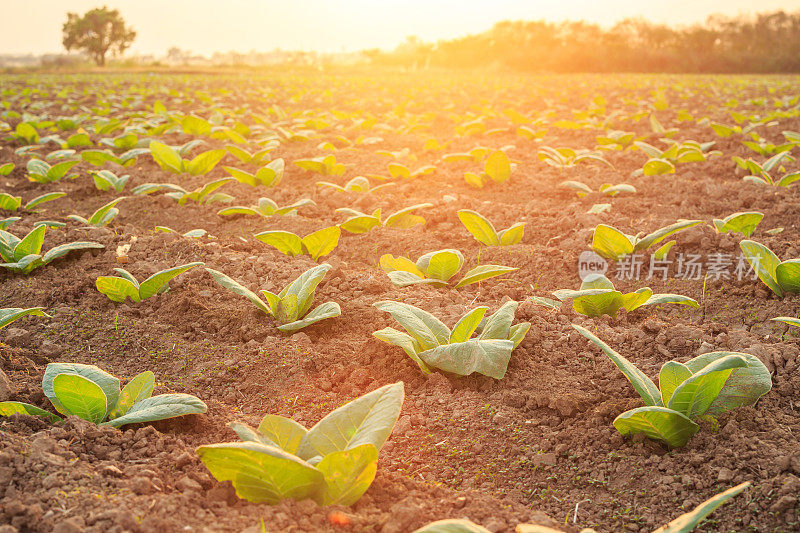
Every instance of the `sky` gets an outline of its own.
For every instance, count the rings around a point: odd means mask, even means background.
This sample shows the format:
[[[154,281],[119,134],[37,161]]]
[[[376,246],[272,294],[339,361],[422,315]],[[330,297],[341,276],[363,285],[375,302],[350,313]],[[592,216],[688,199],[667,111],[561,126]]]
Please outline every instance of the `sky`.
[[[0,0],[0,54],[50,53],[61,52],[61,28],[68,12],[82,13],[103,5],[120,10],[123,17],[138,35],[129,53],[163,55],[172,46],[203,55],[226,51],[313,50],[325,52],[353,51],[366,48],[392,49],[411,34],[432,42],[487,30],[496,22],[503,20],[583,20],[609,26],[624,18],[641,16],[653,22],[684,25],[704,21],[709,14],[739,15],[778,10],[794,11],[800,9],[800,0],[589,0],[238,0]]]

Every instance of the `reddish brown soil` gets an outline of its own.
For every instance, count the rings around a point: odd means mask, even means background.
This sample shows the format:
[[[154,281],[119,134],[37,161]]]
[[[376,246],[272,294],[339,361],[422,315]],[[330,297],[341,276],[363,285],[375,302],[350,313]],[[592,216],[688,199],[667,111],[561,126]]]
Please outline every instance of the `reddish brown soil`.
[[[285,204],[307,196],[318,204],[294,217],[218,217],[219,206],[181,206],[160,195],[130,197],[119,204],[120,215],[108,228],[48,230],[45,248],[72,240],[95,240],[107,249],[73,254],[25,277],[2,271],[1,307],[45,306],[53,319],[29,318],[0,332],[0,367],[14,387],[9,398],[49,408],[40,381],[48,361],[92,363],[126,379],[147,368],[156,373],[159,391],[193,393],[208,402],[208,413],[118,431],[73,419],[54,427],[35,417],[0,418],[0,523],[25,531],[261,531],[333,531],[328,510],[308,501],[257,506],[237,499],[229,487],[215,481],[193,453],[197,445],[236,439],[226,424],[237,419],[256,424],[264,413],[283,414],[309,426],[338,405],[387,383],[404,380],[407,394],[400,420],[382,452],[376,481],[356,506],[338,509],[350,519],[342,531],[406,532],[443,517],[467,517],[497,532],[510,531],[520,522],[592,527],[600,531],[650,531],[720,491],[748,479],[754,485],[705,522],[700,531],[798,531],[800,482],[800,337],[769,318],[798,315],[798,296],[778,299],[757,281],[615,281],[625,291],[648,284],[657,292],[681,292],[702,302],[701,310],[648,307],[618,318],[586,319],[566,305],[556,311],[533,305],[529,297],[578,286],[577,256],[589,247],[593,227],[602,221],[629,232],[650,231],[681,218],[710,219],[749,209],[767,215],[753,237],[784,258],[800,257],[800,188],[774,189],[742,182],[730,159],[733,154],[762,160],[740,144],[741,134],[719,140],[707,126],[677,122],[677,109],[731,124],[724,102],[736,97],[739,111],[768,113],[773,99],[798,94],[797,78],[724,78],[609,76],[508,77],[495,74],[389,74],[377,76],[316,74],[300,76],[161,76],[5,77],[0,82],[3,91],[34,87],[32,113],[61,116],[64,101],[91,106],[109,90],[121,95],[148,91],[132,109],[112,109],[111,116],[150,111],[158,99],[170,109],[210,116],[211,106],[195,96],[201,90],[229,111],[245,106],[264,116],[272,104],[330,122],[317,140],[284,144],[273,153],[287,161],[287,175],[277,189],[226,186],[240,205],[253,205],[261,195]],[[290,258],[252,238],[255,232],[279,228],[303,234],[344,220],[335,207],[392,210],[427,201],[426,225],[404,230],[381,228],[362,235],[343,234],[338,247],[326,260],[334,266],[317,291],[317,301],[339,301],[343,314],[288,337],[270,319],[196,269],[172,281],[172,291],[137,304],[115,304],[94,289],[94,280],[117,266],[115,249],[135,237],[125,267],[140,279],[160,269],[198,260],[252,287],[277,289],[314,264],[307,256]],[[773,373],[774,389],[755,405],[722,416],[717,429],[708,424],[683,449],[671,450],[654,441],[621,438],[610,422],[624,410],[642,405],[631,386],[609,360],[570,327],[571,322],[589,327],[651,376],[670,358],[684,361],[709,348],[746,351],[759,357]],[[601,94],[608,102],[608,113],[644,110],[656,89],[664,89],[674,109],[656,112],[663,125],[681,127],[678,139],[715,140],[724,154],[707,162],[680,165],[676,174],[662,177],[630,177],[647,159],[638,151],[608,152],[615,169],[589,164],[558,171],[537,160],[537,143],[516,137],[503,109],[567,120]],[[370,305],[384,299],[402,300],[436,314],[449,325],[474,305],[488,305],[492,311],[509,298],[521,302],[516,318],[532,322],[531,332],[513,354],[505,379],[424,375],[401,350],[375,340],[370,334],[392,321]],[[513,275],[457,290],[426,287],[395,288],[376,264],[381,253],[416,256],[440,248],[459,248],[471,266],[481,262],[520,267]],[[23,218],[10,231],[27,232],[35,221],[90,213],[116,195],[97,191],[81,162],[77,180],[41,185],[25,180],[26,158],[12,153],[20,144],[5,139],[0,146],[0,164],[11,161],[18,167],[0,180],[1,190],[28,198],[59,189],[70,194]],[[447,152],[515,144],[509,154],[519,163],[509,182],[476,191],[463,182],[464,170],[479,171],[477,164],[440,165],[441,152],[423,152],[423,142],[430,137],[452,141]],[[315,187],[318,179],[343,182],[356,175],[385,174],[388,159],[373,152],[407,148],[419,158],[407,165],[438,164],[436,174],[403,182],[377,195],[344,194]],[[344,178],[319,177],[289,164],[297,158],[320,156],[319,142],[340,136],[379,135],[384,141],[338,151],[337,158],[350,166]],[[483,248],[462,228],[455,211],[463,207],[478,210],[502,229],[521,219],[528,223],[522,244],[502,248]],[[672,253],[738,253],[738,235],[717,235],[708,224],[680,234]],[[147,155],[131,169],[107,168],[132,175],[126,190],[145,182],[174,182],[189,189],[225,174],[220,165],[206,177],[179,177],[163,171]],[[639,193],[610,199],[594,194],[582,199],[556,185],[566,179],[581,180],[596,189],[602,183],[632,183]],[[457,137],[452,114],[484,113],[487,127],[511,127],[510,132],[484,137]],[[549,127],[544,145],[592,148],[601,129],[568,130]],[[342,111],[388,124],[387,129],[362,130],[328,112]],[[781,130],[800,130],[800,120],[791,116],[757,131],[775,143]],[[156,224],[182,231],[204,227],[212,237],[197,240],[153,232]],[[613,128],[650,134],[646,120],[613,123]],[[598,201],[613,204],[611,212],[588,216],[585,210]],[[426,125],[426,133],[397,133],[417,119]],[[186,143],[188,135],[167,135],[165,143]],[[221,164],[244,167],[229,155]],[[766,96],[766,108],[747,99]],[[204,149],[225,144],[212,139]],[[54,96],[65,87],[67,99]],[[776,236],[764,231],[784,227]]]

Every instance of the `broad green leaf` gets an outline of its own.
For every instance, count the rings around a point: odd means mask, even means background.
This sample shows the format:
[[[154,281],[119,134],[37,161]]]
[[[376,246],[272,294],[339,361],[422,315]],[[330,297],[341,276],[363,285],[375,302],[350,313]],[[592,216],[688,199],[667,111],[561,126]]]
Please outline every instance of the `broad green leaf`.
[[[130,280],[113,276],[101,276],[96,279],[95,286],[100,293],[105,294],[111,300],[115,302],[124,302],[126,298],[130,297],[132,301],[137,302],[141,300],[139,289]]]
[[[622,304],[625,309],[630,312],[647,303],[653,295],[652,290],[648,287],[638,289],[634,292],[622,295]]]
[[[237,215],[255,215],[253,216],[261,215],[261,213],[255,209],[250,207],[240,206],[234,206],[220,210],[217,214],[222,216]]]
[[[714,219],[713,223],[718,233],[724,233],[730,231],[737,233],[742,233],[745,237],[749,237],[754,231],[765,215],[759,212],[736,212],[722,219]]]
[[[478,338],[459,343],[439,346],[419,353],[419,357],[429,366],[464,376],[477,372],[499,380],[504,377],[514,344],[512,340],[488,339],[482,339]]]
[[[424,278],[425,274],[416,266],[416,264],[406,257],[398,257],[396,258],[390,254],[385,254],[380,257],[379,262],[380,266],[385,272],[389,273],[393,271],[401,271],[410,273],[420,278]]]
[[[374,337],[387,343],[401,347],[418,365],[424,374],[428,374],[432,371],[428,367],[419,357],[417,353],[416,341],[409,334],[387,327],[372,333]]]
[[[785,175],[777,181],[777,185],[781,187],[787,187],[796,181],[800,180],[800,172],[794,172]]]
[[[125,414],[106,423],[116,428],[128,424],[156,421],[191,414],[198,414],[207,412],[206,404],[194,396],[186,394],[172,393],[143,399],[133,404]]]
[[[531,297],[531,301],[535,304],[552,309],[556,309],[557,310],[561,308],[561,301],[555,300],[548,298],[535,296]]]
[[[387,272],[388,277],[395,286],[402,288],[419,284],[426,284],[434,286],[446,286],[446,282],[435,279],[427,279],[410,272],[397,270],[397,271]]]
[[[215,281],[225,288],[235,293],[248,299],[257,307],[264,312],[269,315],[273,314],[271,310],[258,295],[257,295],[239,283],[223,273],[206,267],[206,271],[213,277]]]
[[[513,343],[513,347],[516,348],[524,339],[531,327],[531,323],[527,322],[522,322],[512,326],[509,330],[508,340],[511,340]]]
[[[662,441],[673,447],[681,447],[685,445],[689,438],[699,430],[699,426],[690,419],[681,413],[662,406],[647,406],[627,411],[616,418],[613,423],[615,427],[623,436],[631,434],[643,433],[650,438]]]
[[[43,243],[46,229],[46,226],[38,226],[26,235],[14,248],[14,258],[18,261],[24,257],[31,254],[40,254]]]
[[[150,152],[154,160],[162,169],[170,171],[174,173],[181,173],[183,170],[183,163],[178,152],[166,144],[156,141],[151,141],[149,146]]]
[[[72,251],[88,249],[102,249],[106,247],[100,243],[90,242],[77,241],[77,242],[63,244],[50,249],[42,257],[42,263],[47,264],[54,260],[63,256]]]
[[[494,151],[489,156],[484,166],[484,173],[497,183],[502,183],[510,178],[511,170],[511,164],[507,155],[501,151]]]
[[[22,197],[16,197],[6,193],[0,193],[0,209],[11,211],[16,211],[21,205]]]
[[[704,222],[700,220],[679,220],[678,222],[661,228],[647,235],[635,243],[634,251],[637,251],[646,249],[653,245],[657,244],[667,237],[681,231],[700,224]]]
[[[783,262],[776,266],[775,275],[777,283],[781,288],[784,293],[795,293],[800,292],[800,259],[791,259]]]
[[[692,375],[691,370],[685,365],[676,361],[669,361],[663,364],[659,374],[659,388],[661,392],[662,403],[667,406],[676,387],[682,383]]]
[[[479,242],[488,246],[493,246],[500,245],[501,241],[493,225],[484,217],[479,213],[471,210],[463,209],[456,212],[459,218],[465,227],[475,238]]]
[[[497,234],[500,239],[500,245],[507,246],[517,244],[521,241],[524,235],[525,223],[520,222],[514,224],[508,228],[499,232]]]
[[[450,330],[437,318],[425,311],[405,303],[389,301],[379,301],[372,305],[378,309],[389,313],[419,344],[420,349],[426,350],[449,342]]]
[[[0,402],[0,416],[10,416],[14,414],[41,416],[48,418],[51,423],[56,423],[62,421],[62,418],[54,414],[27,403],[12,401],[7,401],[3,402]]]
[[[293,455],[278,448],[252,442],[236,442],[206,445],[198,447],[196,451],[202,461],[216,479],[220,481],[231,481],[238,496],[254,503],[276,504],[284,499],[302,500],[315,497],[322,489],[324,482],[324,475],[310,464]]]
[[[102,388],[92,381],[78,374],[57,374],[52,381],[53,393],[66,413],[71,415],[75,415],[85,420],[98,424],[104,420],[108,407],[108,400]]]
[[[287,255],[294,256],[298,255],[302,253],[302,241],[300,237],[290,232],[274,230],[262,232],[254,235],[257,239],[275,248],[282,253]]]
[[[12,172],[15,167],[15,163],[3,163],[5,164],[0,164],[0,176],[7,176]]]
[[[703,416],[720,393],[731,373],[732,369],[746,367],[748,366],[746,360],[733,354],[717,359],[692,375],[676,387],[666,407],[678,411],[693,419]]]
[[[610,226],[600,224],[595,227],[592,244],[592,249],[600,255],[605,258],[617,261],[634,252],[634,245],[629,236]]]
[[[282,304],[288,296],[293,295],[297,298],[297,310],[295,315],[289,320],[279,320],[283,323],[292,321],[299,317],[303,317],[310,308],[313,301],[315,289],[322,280],[326,273],[333,267],[326,263],[308,269],[299,276],[282,290],[279,294]]]
[[[603,315],[616,316],[619,310],[624,307],[625,300],[621,292],[602,289],[590,289],[578,291],[572,295],[572,303],[574,311],[589,317],[598,317]],[[564,290],[552,293],[557,297],[563,300],[568,294]]]
[[[464,342],[470,338],[479,325],[488,309],[489,308],[484,306],[476,308],[469,312],[460,319],[453,328],[450,337],[449,344]]]
[[[800,327],[800,318],[788,317],[775,317],[777,318],[773,318],[770,320],[782,322],[793,326]],[[1,325],[0,325],[1,328],[3,326]]]
[[[518,268],[498,265],[479,265],[467,272],[464,277],[455,287],[456,288],[479,282],[483,280],[495,277],[514,271],[518,270]]]
[[[699,306],[698,302],[695,300],[686,296],[666,293],[664,294],[655,294],[648,298],[646,302],[641,305],[656,305],[669,303],[674,304],[688,305],[689,307],[698,308]]]
[[[244,423],[238,422],[232,422],[227,425],[238,435],[242,441],[249,442],[254,442],[279,448],[279,446],[257,430]]]
[[[433,204],[428,203],[424,203],[414,205],[398,210],[387,217],[383,224],[385,227],[393,227],[401,229],[407,229],[419,224],[425,224],[425,218],[411,213],[415,210],[433,207]]]
[[[458,250],[441,250],[428,253],[420,257],[416,263],[417,268],[425,273],[427,277],[447,282],[456,272],[460,270],[464,260],[463,256]]]
[[[666,159],[658,158],[654,158],[647,161],[643,167],[643,173],[645,176],[649,176],[669,174],[674,174],[676,170],[674,164]]]
[[[676,240],[670,240],[657,249],[653,254],[653,256],[656,261],[660,261],[665,260],[670,250],[677,242]]]
[[[720,506],[749,487],[751,483],[747,481],[718,494],[711,498],[703,502],[694,509],[688,513],[683,514],[666,525],[657,529],[652,533],[689,533],[695,529],[707,516]]]
[[[0,328],[2,328],[13,322],[26,316],[34,316],[51,317],[43,312],[44,307],[34,307],[32,308],[0,308]]]
[[[115,419],[124,415],[128,412],[133,405],[147,398],[151,397],[155,383],[155,375],[150,371],[144,371],[136,376],[123,388],[115,405],[109,414],[109,418]]]
[[[512,322],[513,322],[516,310],[519,304],[515,301],[509,301],[502,305],[496,312],[489,316],[481,327],[480,333],[478,338],[482,340],[488,340],[492,339],[505,340],[509,338]]]
[[[355,504],[367,490],[373,481],[377,471],[378,450],[371,442],[328,454],[317,464],[317,469],[324,475],[325,487],[318,501],[322,506],[333,505],[342,505],[346,506]]]
[[[642,398],[647,406],[661,406],[661,395],[658,389],[651,379],[635,366],[588,330],[580,326],[573,324],[572,327],[581,334],[603,350],[603,351],[622,372],[631,383]]]
[[[304,437],[298,450],[298,456],[302,458],[311,458],[318,455],[324,457],[331,453],[352,449],[364,444],[372,444],[378,451],[388,438],[399,416],[404,398],[404,386],[402,381],[384,386],[360,397],[331,412],[310,429]]]
[[[735,352],[709,352],[687,361],[686,366],[695,374],[699,373],[702,369],[720,359],[725,358],[730,355],[734,355],[744,359],[747,363],[747,367],[733,369],[723,388],[705,414],[711,416],[717,416],[727,411],[738,407],[752,405],[772,388],[772,381],[771,376],[767,368],[757,357],[750,354]]]
[[[60,192],[53,192],[41,195],[34,198],[25,204],[25,209],[29,210],[43,203],[55,200],[62,197],[66,196],[67,193],[58,191]]]
[[[88,220],[89,224],[96,226],[101,225],[105,220],[108,213],[111,212],[118,203],[127,197],[123,196],[115,199],[102,206],[94,212]]]
[[[329,254],[337,247],[341,233],[341,229],[337,226],[332,226],[314,232],[301,239],[301,244],[314,260]]]
[[[351,217],[339,225],[343,229],[351,233],[358,234],[365,233],[376,227],[381,225],[380,219],[376,217],[368,215],[361,215],[359,216]]]
[[[770,250],[763,245],[754,241],[748,240],[741,240],[740,247],[746,259],[763,283],[769,287],[779,297],[783,296],[783,291],[776,278],[776,270],[780,262],[779,258]]]
[[[120,391],[119,379],[93,365],[89,365],[74,363],[49,363],[45,370],[42,383],[43,392],[59,412],[64,413],[63,409],[54,391],[53,382],[56,376],[68,374],[81,376],[98,385],[103,391],[107,400],[108,408],[116,404]]]
[[[308,430],[303,426],[294,420],[280,416],[269,414],[263,417],[258,427],[258,431],[283,450],[289,453],[296,454],[302,439]]]
[[[211,125],[207,120],[192,114],[184,117],[181,122],[181,126],[185,134],[196,136],[207,136],[211,134]]]
[[[278,329],[284,332],[293,332],[325,319],[335,317],[341,315],[341,310],[339,304],[334,302],[327,302],[318,306],[299,320],[279,326]]]
[[[158,293],[163,292],[164,287],[168,285],[169,281],[179,275],[197,266],[203,265],[203,262],[194,262],[160,271],[152,275],[141,283],[139,291],[141,299],[146,299]]]

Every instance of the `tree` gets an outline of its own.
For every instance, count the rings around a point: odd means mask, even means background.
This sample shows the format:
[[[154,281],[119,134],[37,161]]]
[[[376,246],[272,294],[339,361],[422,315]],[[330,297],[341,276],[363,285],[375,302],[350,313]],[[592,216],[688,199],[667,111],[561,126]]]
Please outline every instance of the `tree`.
[[[118,10],[110,10],[105,6],[101,8],[92,9],[82,16],[75,13],[67,13],[68,18],[63,27],[63,38],[62,43],[67,50],[83,50],[100,66],[105,65],[105,59],[108,52],[120,54],[131,45],[136,36],[136,32],[126,25]]]

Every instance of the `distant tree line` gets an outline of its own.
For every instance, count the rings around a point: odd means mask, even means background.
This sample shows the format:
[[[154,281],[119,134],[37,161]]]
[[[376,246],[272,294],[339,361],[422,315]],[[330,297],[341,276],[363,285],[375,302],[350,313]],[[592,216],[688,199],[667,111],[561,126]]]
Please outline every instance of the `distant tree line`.
[[[390,53],[374,50],[366,52],[374,63],[413,66],[479,67],[500,66],[523,71],[576,72],[675,72],[698,73],[800,73],[800,11],[793,13],[777,11],[745,17],[710,16],[705,23],[686,27],[673,27],[653,23],[640,18],[623,20],[609,29],[585,22],[502,21],[486,32],[431,44],[412,36]]]

